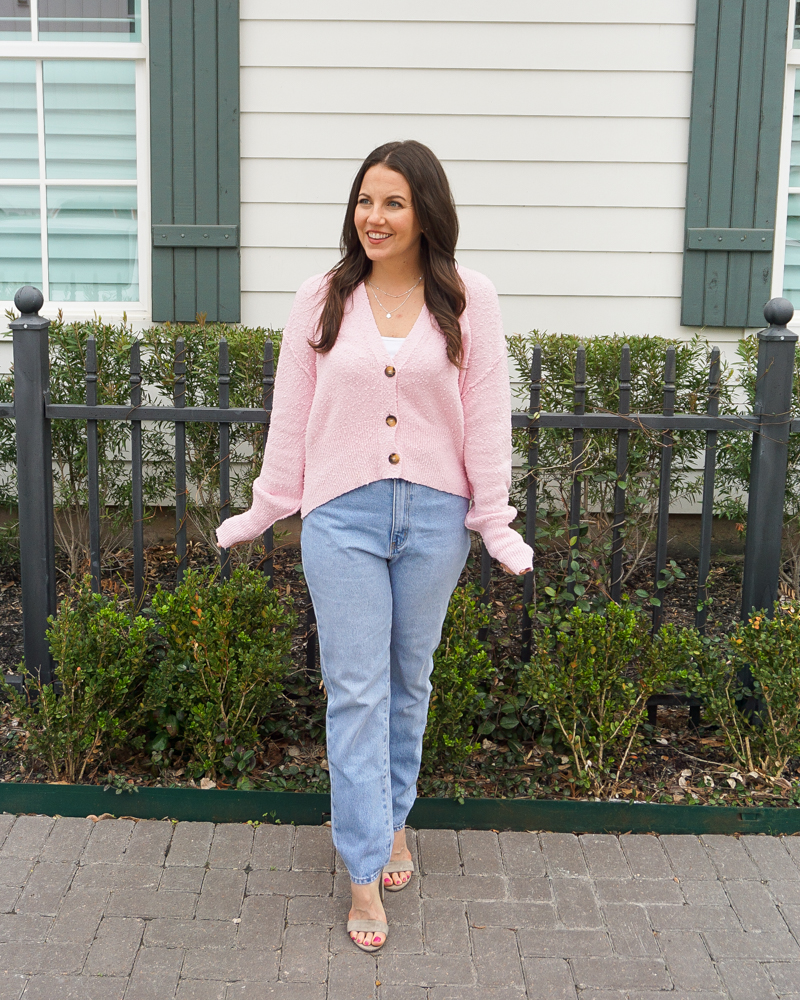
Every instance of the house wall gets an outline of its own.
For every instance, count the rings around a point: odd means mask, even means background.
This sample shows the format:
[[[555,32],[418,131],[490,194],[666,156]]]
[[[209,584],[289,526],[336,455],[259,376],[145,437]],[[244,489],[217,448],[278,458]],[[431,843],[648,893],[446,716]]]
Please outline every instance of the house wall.
[[[352,178],[365,154],[385,140],[414,137],[430,145],[443,161],[454,188],[462,226],[458,259],[490,276],[499,290],[508,333],[538,329],[587,335],[612,332],[687,337],[696,331],[680,326],[680,296],[695,0],[573,0],[567,5],[545,0],[407,0],[401,6],[368,0],[241,0],[242,320],[247,324],[284,325],[296,287],[308,276],[334,264],[342,215]],[[704,331],[722,345],[736,340],[742,331]]]

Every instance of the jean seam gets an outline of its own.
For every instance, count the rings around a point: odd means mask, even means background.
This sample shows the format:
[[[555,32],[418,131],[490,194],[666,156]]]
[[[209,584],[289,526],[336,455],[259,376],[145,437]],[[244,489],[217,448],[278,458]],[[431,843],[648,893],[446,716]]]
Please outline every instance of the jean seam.
[[[384,771],[383,780],[384,788],[383,803],[385,826],[390,828],[393,824],[393,808],[391,782],[389,749],[390,745],[390,733],[389,729],[390,721],[391,675],[391,659],[388,668],[388,675],[387,694],[385,700],[384,754]],[[392,843],[390,843],[385,864],[390,859]]]
[[[392,513],[389,546],[389,559],[394,555],[395,528],[396,518],[397,485],[398,481],[396,478],[391,481],[393,486],[392,493]]]

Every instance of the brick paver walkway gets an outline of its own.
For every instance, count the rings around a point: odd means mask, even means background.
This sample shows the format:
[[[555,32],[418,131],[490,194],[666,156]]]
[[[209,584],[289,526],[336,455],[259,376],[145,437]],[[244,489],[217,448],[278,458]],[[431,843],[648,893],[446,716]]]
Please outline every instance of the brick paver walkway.
[[[560,834],[418,831],[412,847],[423,873],[404,891],[387,897],[390,939],[378,957],[356,952],[345,934],[348,876],[335,862],[328,828],[102,820],[0,815],[0,1000],[263,1000],[569,1000],[762,1000],[783,996],[800,1000],[800,838],[570,835]]]

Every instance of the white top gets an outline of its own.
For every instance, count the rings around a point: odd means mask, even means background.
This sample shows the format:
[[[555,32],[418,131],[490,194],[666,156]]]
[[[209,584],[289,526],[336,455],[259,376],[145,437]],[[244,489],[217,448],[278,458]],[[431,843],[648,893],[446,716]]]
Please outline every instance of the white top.
[[[390,358],[394,358],[399,351],[403,343],[405,338],[381,336],[381,338],[388,353]]]

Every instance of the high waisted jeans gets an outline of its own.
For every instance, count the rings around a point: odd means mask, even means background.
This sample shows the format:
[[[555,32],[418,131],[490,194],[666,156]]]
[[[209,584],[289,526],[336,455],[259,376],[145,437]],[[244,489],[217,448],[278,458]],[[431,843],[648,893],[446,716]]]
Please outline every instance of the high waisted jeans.
[[[332,793],[332,830],[334,843],[356,884],[375,882],[390,857],[394,831],[402,829],[415,798],[431,685],[432,655],[439,643],[448,603],[469,552],[469,534],[464,525],[468,500],[400,479],[381,480],[344,494],[310,512],[302,521],[302,561],[317,619],[323,678],[327,692],[327,747]]]

